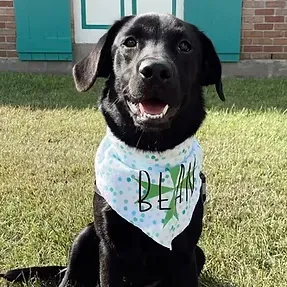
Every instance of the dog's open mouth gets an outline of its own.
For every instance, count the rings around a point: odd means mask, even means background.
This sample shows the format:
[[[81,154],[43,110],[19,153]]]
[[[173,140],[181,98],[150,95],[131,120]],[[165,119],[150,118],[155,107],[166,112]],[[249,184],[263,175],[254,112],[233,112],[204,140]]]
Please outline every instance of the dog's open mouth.
[[[164,118],[167,113],[169,109],[169,105],[157,99],[151,99],[147,100],[144,100],[136,104],[129,101],[128,100],[128,104],[132,112],[143,119],[160,119]]]

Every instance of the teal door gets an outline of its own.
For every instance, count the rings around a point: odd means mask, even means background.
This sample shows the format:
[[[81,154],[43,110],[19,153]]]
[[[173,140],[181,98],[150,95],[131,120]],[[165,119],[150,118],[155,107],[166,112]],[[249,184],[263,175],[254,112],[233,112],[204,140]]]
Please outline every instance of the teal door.
[[[20,61],[21,60],[71,61],[72,57],[71,21],[70,8],[70,0],[14,0],[17,38],[17,49]]]
[[[221,61],[226,62],[235,62],[239,61],[240,57],[241,22],[242,0],[185,0],[184,7],[184,19],[189,22],[198,26],[200,30],[204,32],[211,38],[220,57]]]

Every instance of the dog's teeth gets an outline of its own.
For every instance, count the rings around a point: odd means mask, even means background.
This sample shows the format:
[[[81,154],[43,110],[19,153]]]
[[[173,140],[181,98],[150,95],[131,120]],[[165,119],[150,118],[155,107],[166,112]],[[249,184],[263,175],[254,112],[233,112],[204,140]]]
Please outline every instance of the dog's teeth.
[[[166,105],[163,110],[161,114],[155,115],[150,114],[146,113],[145,112],[141,114],[143,120],[152,119],[162,119],[166,114],[169,108],[169,107],[170,106]],[[130,108],[133,113],[137,113],[139,110],[138,105],[131,102],[128,102],[128,104]]]
[[[166,114],[169,108],[169,105],[166,105],[162,113],[164,116]]]
[[[145,119],[162,119],[166,114],[169,108],[169,107],[170,106],[166,105],[162,113],[158,115],[151,115],[153,114],[143,113],[142,115],[144,120]]]
[[[145,113],[144,116],[145,118],[152,119],[157,119],[162,118],[162,115],[153,115]]]
[[[131,102],[128,102],[128,106],[129,105],[131,110],[133,113],[137,113],[138,109],[138,106],[135,104]]]

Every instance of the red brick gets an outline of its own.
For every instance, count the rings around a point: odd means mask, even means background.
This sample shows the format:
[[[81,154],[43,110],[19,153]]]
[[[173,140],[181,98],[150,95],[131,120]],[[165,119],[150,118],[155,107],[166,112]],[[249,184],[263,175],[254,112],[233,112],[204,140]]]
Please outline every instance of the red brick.
[[[272,52],[270,53],[277,52],[283,52],[283,46],[264,46],[263,49],[264,52]]]
[[[254,24],[254,29],[257,30],[272,30],[274,26],[274,24]]]
[[[273,44],[273,40],[269,38],[256,38],[252,40],[252,44],[255,45],[271,45]]]
[[[6,36],[12,36],[16,35],[16,33],[15,29],[0,29],[0,35],[6,35],[4,36],[8,35]]]
[[[280,39],[276,39],[272,40],[274,41],[274,45],[280,45],[287,46],[287,38],[278,38]]]
[[[243,37],[250,38],[254,38],[258,37],[262,38],[264,34],[263,35],[263,31],[243,31]]]
[[[273,59],[287,59],[287,53],[281,53],[279,54],[273,54]]]
[[[251,0],[249,1],[247,0],[243,2],[244,7],[247,8],[264,8],[265,6],[265,2],[264,0],[258,1]]]
[[[2,29],[6,27],[5,22],[0,22],[0,29]]]
[[[254,1],[243,1],[243,7],[246,8],[255,8],[255,5]]]
[[[272,22],[272,23],[277,22],[283,22],[284,24],[284,16],[266,16],[265,18],[265,22],[269,23]]]
[[[287,52],[287,47],[284,47],[284,52]]]
[[[246,23],[253,23],[251,24],[258,23],[264,23],[264,16],[244,16],[243,18],[243,22]]]
[[[0,1],[0,7],[13,7],[13,1]]]
[[[4,51],[0,51],[0,58],[6,57],[6,52]]]
[[[14,20],[14,16],[10,16],[0,15],[0,22],[13,22]]]
[[[5,41],[5,37],[4,36],[0,36],[0,43],[4,43]]]
[[[252,52],[250,53],[255,52],[261,52],[263,51],[263,47],[261,46],[243,46],[243,51],[246,52]]]
[[[252,43],[252,39],[250,38],[244,38],[241,40],[241,44],[244,45],[251,45]]]
[[[256,15],[255,14],[255,9],[251,9],[250,8],[246,9],[243,9],[242,14],[244,16]]]
[[[241,56],[242,61],[243,60],[247,60],[251,59],[251,54],[249,53],[242,53]]]
[[[7,50],[5,51],[10,50],[15,50],[16,48],[16,44],[8,43],[0,43],[0,50]]]
[[[253,30],[254,26],[254,24],[248,23],[242,23],[242,30]]]
[[[0,15],[13,16],[14,16],[14,8],[4,8],[0,9]]]
[[[17,51],[7,51],[6,53],[8,58],[17,58],[18,56],[18,55]]]
[[[284,31],[264,31],[264,37],[269,38],[284,37]]]
[[[286,5],[285,1],[266,1],[266,7],[269,8],[285,8],[285,3]]]
[[[6,42],[9,43],[16,43],[16,37],[14,36],[7,36],[6,38]]]
[[[6,28],[11,29],[15,29],[16,27],[16,26],[15,22],[9,22],[11,23],[6,23]]]
[[[281,15],[287,15],[287,9],[276,9],[275,14],[276,15],[280,16]]]
[[[283,23],[285,24],[275,24],[275,30],[281,30],[286,31],[287,29],[287,23]]]
[[[266,0],[261,0],[257,1],[257,0],[255,2],[255,8],[265,8],[266,5],[265,4]]]
[[[271,59],[271,54],[269,53],[253,53],[252,55],[252,59]]]
[[[275,11],[274,9],[256,9],[255,11],[255,15],[274,15]]]

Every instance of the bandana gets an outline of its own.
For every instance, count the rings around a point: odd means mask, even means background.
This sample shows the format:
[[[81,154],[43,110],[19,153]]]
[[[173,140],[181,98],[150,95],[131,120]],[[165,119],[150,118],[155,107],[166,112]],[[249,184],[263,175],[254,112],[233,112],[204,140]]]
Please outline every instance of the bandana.
[[[191,137],[173,149],[162,152],[154,152],[142,151],[128,146],[113,135],[109,128],[106,135],[100,144],[96,154],[95,161],[96,184],[100,194],[107,202],[119,215],[132,224],[139,228],[147,235],[160,244],[172,250],[172,240],[182,232],[190,223],[196,205],[200,197],[200,192],[201,182],[200,173],[202,165],[202,151],[196,139]]]

